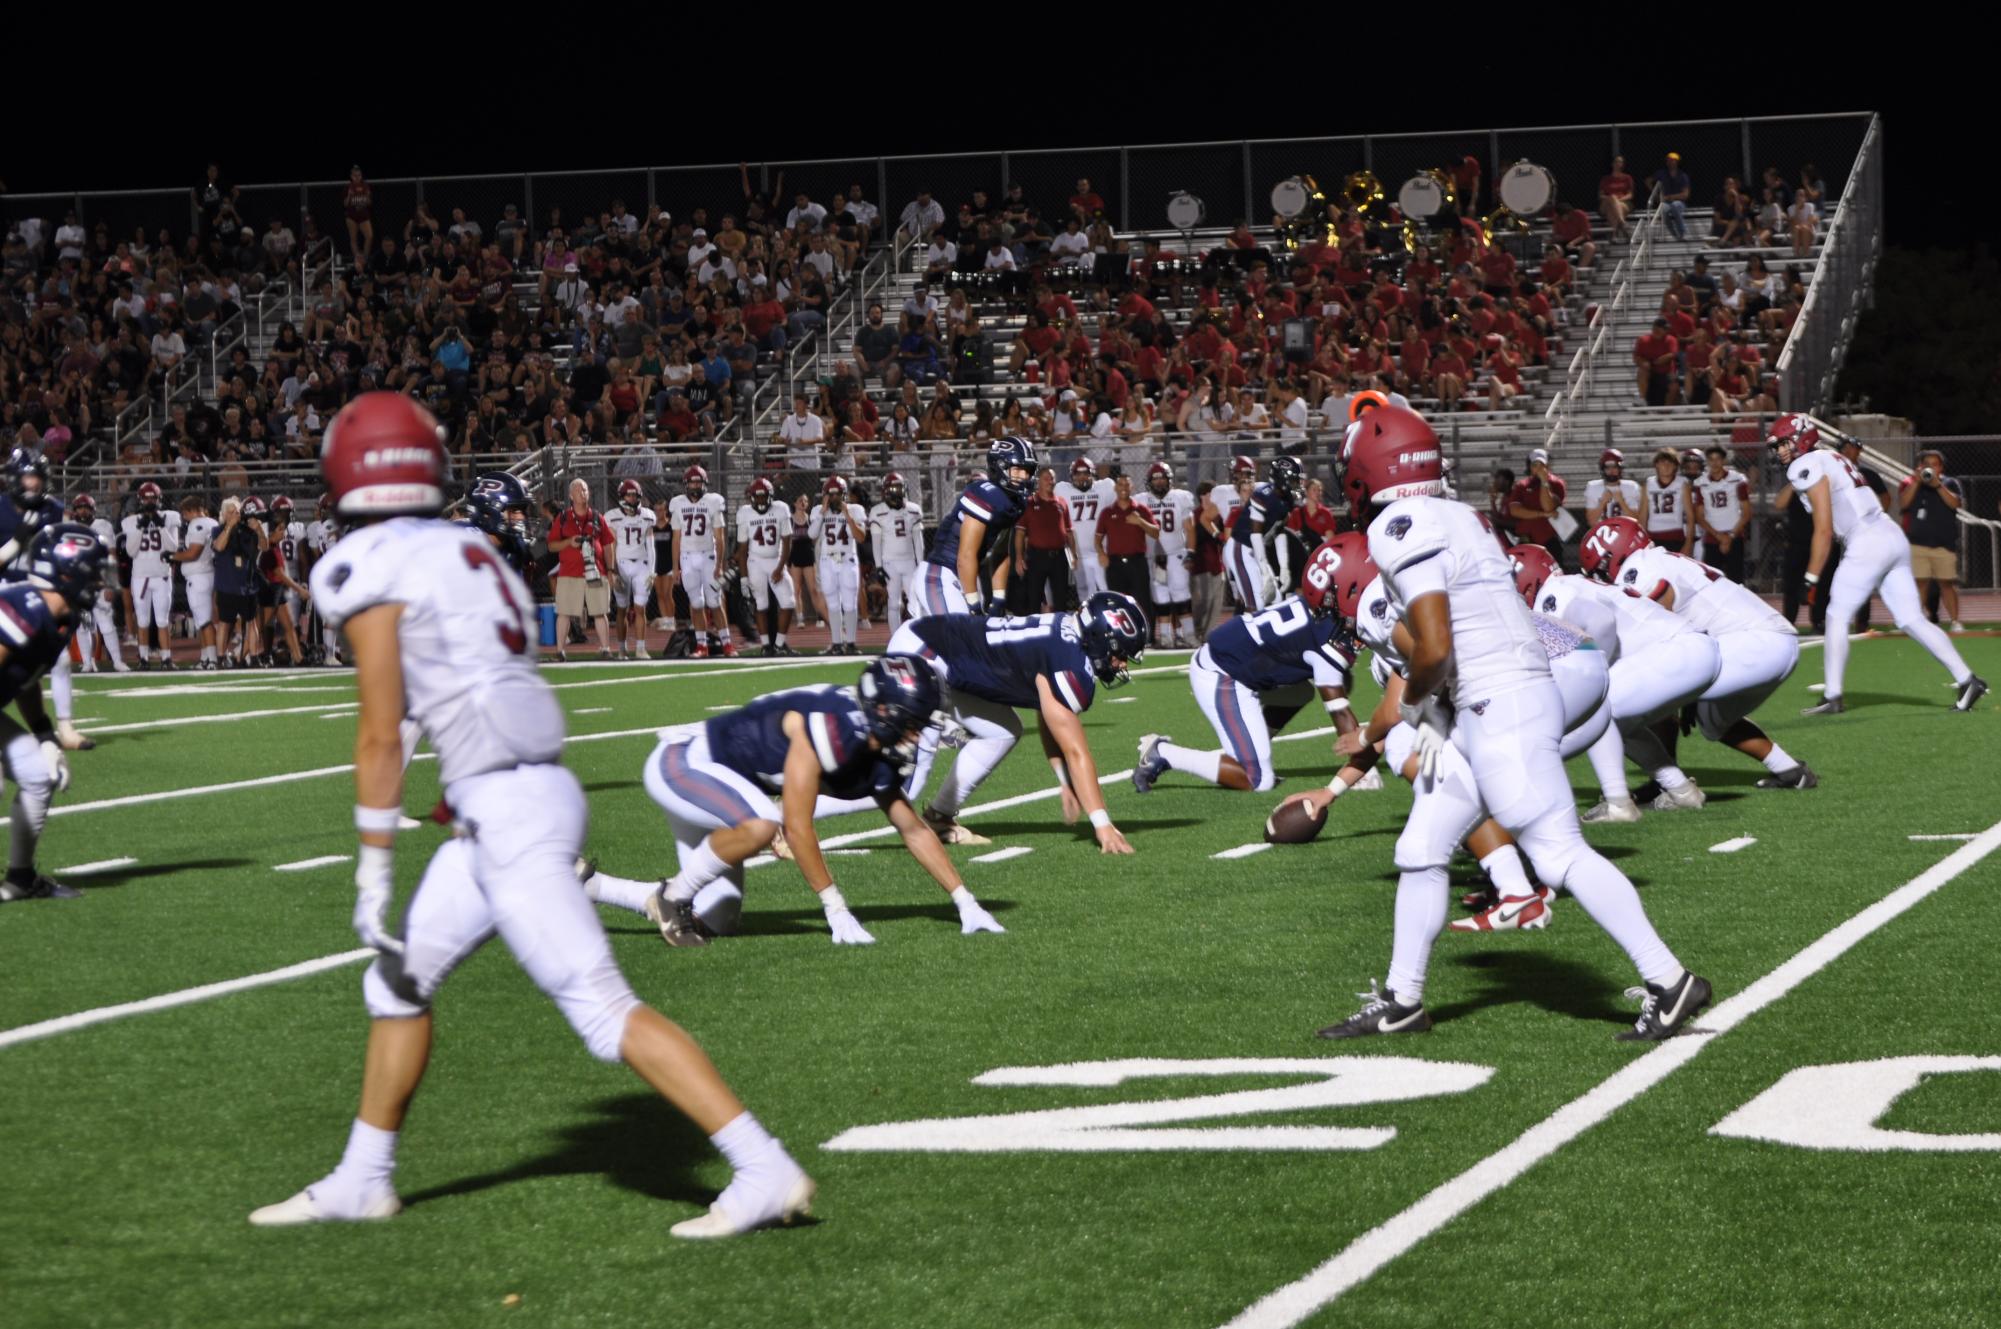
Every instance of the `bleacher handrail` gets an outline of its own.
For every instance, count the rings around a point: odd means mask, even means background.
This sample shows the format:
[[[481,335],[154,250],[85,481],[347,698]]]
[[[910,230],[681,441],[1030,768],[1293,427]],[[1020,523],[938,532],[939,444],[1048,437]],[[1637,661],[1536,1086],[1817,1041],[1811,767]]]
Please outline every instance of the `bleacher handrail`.
[[[1657,182],[1649,194],[1646,206],[1634,224],[1632,249],[1612,271],[1610,297],[1598,306],[1587,326],[1586,342],[1570,360],[1564,384],[1553,397],[1544,417],[1547,424],[1543,446],[1554,453],[1563,441],[1578,400],[1588,397],[1601,355],[1620,314],[1645,270],[1666,211],[1660,204],[1661,187]]]
[[[1823,410],[1832,394],[1834,376],[1861,304],[1866,300],[1881,230],[1871,196],[1878,188],[1879,165],[1872,157],[1880,134],[1880,117],[1872,115],[1840,198],[1828,222],[1801,307],[1774,367],[1787,392],[1785,405],[1808,410]],[[1797,376],[1793,371],[1808,346],[1817,313],[1821,319],[1834,318],[1840,322],[1816,382],[1807,381],[1814,367],[1801,364]],[[1850,264],[1858,277],[1848,292],[1849,309],[1821,312],[1819,307],[1840,296],[1830,294],[1843,264]],[[1872,233],[1858,239],[1855,231],[1866,224]],[[1866,246],[1869,252],[1859,256],[1848,251]]]

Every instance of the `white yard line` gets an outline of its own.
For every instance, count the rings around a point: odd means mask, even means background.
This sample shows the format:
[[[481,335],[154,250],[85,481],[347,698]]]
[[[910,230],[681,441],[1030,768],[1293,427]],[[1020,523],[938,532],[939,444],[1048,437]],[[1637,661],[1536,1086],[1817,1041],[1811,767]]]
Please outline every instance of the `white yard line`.
[[[1271,848],[1270,844],[1263,842],[1253,842],[1222,851],[1211,855],[1211,859],[1232,860],[1248,857],[1265,851]]]
[[[1012,846],[971,857],[970,861],[974,863],[988,864],[1002,862],[1031,854],[1033,849],[1027,846]]]
[[[1970,841],[1977,838],[1977,833],[1955,833],[1951,834],[1914,834],[1907,836],[1908,840],[1915,842]]]
[[[570,713],[576,715],[586,715],[607,713],[613,708],[607,707],[592,707],[588,708],[577,708]]]
[[[1227,1329],[1274,1329],[1299,1323],[1372,1277],[1379,1270],[1694,1059],[1714,1040],[1779,1000],[1880,929],[2001,848],[2001,823],[1997,823],[1920,875],[1848,918],[1760,979],[1700,1016],[1698,1032],[1659,1044],[1456,1177],[1435,1188],[1410,1207],[1352,1241],[1347,1247],[1300,1279],[1269,1294],[1229,1321]]]
[[[1734,853],[1757,843],[1756,837],[1748,836],[1743,836],[1730,839],[1710,847],[1710,853],[1727,854]]]
[[[353,855],[335,854],[311,858],[274,866],[273,871],[292,872],[303,871],[352,861]]]
[[[54,875],[58,877],[73,877],[86,876],[118,869],[136,864],[138,860],[132,856],[116,858],[56,869]]]
[[[359,703],[355,701],[348,702],[172,718],[148,721],[111,724],[80,723],[79,729],[92,736],[173,728],[281,716],[335,712],[323,718],[342,718],[342,713],[354,711]]]

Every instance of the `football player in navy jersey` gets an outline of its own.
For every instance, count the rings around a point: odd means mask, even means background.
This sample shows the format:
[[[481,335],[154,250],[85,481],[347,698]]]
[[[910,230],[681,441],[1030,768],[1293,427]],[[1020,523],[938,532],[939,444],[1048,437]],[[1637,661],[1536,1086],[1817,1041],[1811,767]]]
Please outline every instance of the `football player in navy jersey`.
[[[911,590],[911,617],[978,612],[981,603],[980,576],[982,563],[1001,545],[1024,512],[1033,488],[1038,459],[1033,442],[1013,435],[993,440],[988,451],[993,480],[977,474],[955,503],[940,516],[928,557]],[[1002,559],[993,574],[992,589],[996,602],[1005,594],[1008,560]]]
[[[1256,613],[1239,615],[1215,630],[1190,662],[1189,677],[1195,696],[1222,744],[1222,750],[1198,750],[1173,743],[1164,734],[1146,734],[1139,742],[1139,761],[1132,775],[1135,791],[1145,794],[1169,768],[1230,789],[1268,791],[1279,782],[1271,758],[1271,732],[1282,727],[1317,693],[1339,732],[1347,733],[1357,726],[1347,697],[1358,647],[1337,610],[1336,582],[1342,578],[1365,585],[1364,569],[1373,574],[1364,536],[1353,532],[1333,538],[1316,549],[1304,570],[1301,594]]]
[[[912,656],[891,653],[869,664],[853,689],[817,687],[778,692],[700,725],[670,731],[644,768],[644,785],[669,818],[677,846],[679,872],[661,883],[620,878],[579,866],[590,899],[642,912],[655,922],[669,946],[703,946],[710,935],[734,932],[741,908],[745,861],[770,847],[782,826],[791,857],[818,896],[837,944],[868,944],[874,940],[853,915],[826,865],[814,823],[819,800],[872,798],[903,837],[904,843],[956,904],[963,934],[1005,931],[970,893],[933,831],[908,804],[903,787],[921,734],[942,702],[934,672]]]
[[[526,490],[519,479],[509,472],[486,472],[476,476],[463,501],[465,516],[470,523],[487,534],[495,547],[524,580],[530,580],[534,555],[527,524],[529,501]]]
[[[1230,534],[1224,549],[1224,568],[1244,612],[1253,613],[1272,603],[1290,579],[1289,546],[1284,540],[1278,541],[1278,571],[1271,571],[1267,533],[1283,532],[1290,514],[1304,494],[1303,473],[1297,460],[1286,455],[1273,460],[1266,482],[1255,486],[1248,500],[1237,507],[1230,520]]]
[[[0,884],[0,902],[34,899],[74,898],[81,893],[37,874],[33,860],[53,794],[69,785],[67,764],[42,704],[39,679],[67,649],[78,621],[90,611],[101,588],[108,549],[94,532],[73,522],[42,527],[15,563],[21,578],[0,587],[0,707],[15,704],[28,730],[0,711],[0,747],[8,774],[16,786],[10,814],[9,866]]]
[[[7,488],[0,496],[0,563],[1,575],[18,576],[22,556],[38,532],[63,519],[63,507],[51,494],[46,463],[41,454],[29,447],[16,446],[3,463]],[[56,713],[55,731],[62,749],[87,750],[96,745],[72,725],[72,686],[70,661],[66,652],[59,655],[49,672]]]
[[[1098,682],[1114,688],[1128,680],[1127,666],[1140,659],[1146,645],[1146,621],[1136,600],[1117,592],[1098,592],[1079,612],[998,619],[965,614],[935,616],[904,624],[890,640],[889,650],[921,656],[936,669],[945,688],[943,711],[969,734],[923,816],[945,843],[991,843],[958,823],[958,813],[978,785],[999,765],[1022,735],[1018,707],[1037,712],[1044,751],[1060,786],[1066,823],[1088,814],[1102,853],[1132,853],[1132,846],[1111,822],[1079,716],[1091,705]],[[922,736],[910,790],[923,789],[943,730],[934,723]]]

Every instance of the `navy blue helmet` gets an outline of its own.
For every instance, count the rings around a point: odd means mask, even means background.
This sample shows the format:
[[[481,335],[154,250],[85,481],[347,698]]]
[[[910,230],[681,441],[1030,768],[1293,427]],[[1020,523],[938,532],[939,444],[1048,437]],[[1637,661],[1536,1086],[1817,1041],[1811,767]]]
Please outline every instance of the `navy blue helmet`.
[[[1083,650],[1097,679],[1109,686],[1117,686],[1129,681],[1126,665],[1140,660],[1145,648],[1147,628],[1140,606],[1132,597],[1119,592],[1101,591],[1092,595],[1079,616]]]
[[[994,484],[1017,498],[1026,499],[1033,491],[1038,460],[1034,443],[1029,439],[1017,435],[994,439],[989,448],[989,460]],[[1026,468],[1027,475],[1018,479],[1009,472],[1016,468]]]
[[[63,595],[74,614],[88,613],[99,595],[109,551],[94,531],[75,522],[59,522],[44,528],[35,535],[20,566],[28,584]]]
[[[857,683],[857,694],[865,714],[870,733],[885,750],[907,758],[915,751],[910,732],[926,727],[942,704],[942,691],[934,669],[920,658],[902,653],[881,656],[866,667]]]
[[[499,540],[505,553],[518,569],[525,568],[531,557],[526,520],[529,503],[527,492],[519,479],[509,472],[484,472],[476,476],[464,500],[466,510],[473,525]]]
[[[18,508],[40,508],[48,496],[48,473],[46,461],[39,451],[24,445],[16,445],[6,458],[5,467],[9,493]],[[27,481],[32,478],[38,482],[32,490],[27,488]]]
[[[1268,475],[1268,481],[1274,490],[1284,493],[1296,501],[1304,494],[1304,478],[1301,466],[1295,458],[1283,455],[1276,458],[1271,465]]]

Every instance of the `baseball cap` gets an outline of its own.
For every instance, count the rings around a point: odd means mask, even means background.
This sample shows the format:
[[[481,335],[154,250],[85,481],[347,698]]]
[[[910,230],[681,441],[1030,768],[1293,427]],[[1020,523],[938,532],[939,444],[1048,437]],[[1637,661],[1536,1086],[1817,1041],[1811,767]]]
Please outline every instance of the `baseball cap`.
[[[579,265],[573,262],[565,264],[563,271],[567,273],[579,272]]]
[[[1536,448],[1531,450],[1528,455],[1528,460],[1530,464],[1540,463],[1547,464],[1549,459],[1547,449]]]
[[[1073,401],[1078,399],[1078,393],[1071,389],[1065,389],[1059,396],[1059,401],[1064,402]]]
[[[693,236],[697,238],[706,238],[708,234],[706,229],[697,227],[693,231]]]

